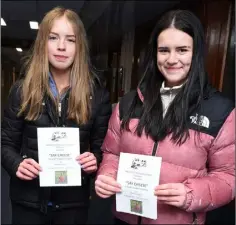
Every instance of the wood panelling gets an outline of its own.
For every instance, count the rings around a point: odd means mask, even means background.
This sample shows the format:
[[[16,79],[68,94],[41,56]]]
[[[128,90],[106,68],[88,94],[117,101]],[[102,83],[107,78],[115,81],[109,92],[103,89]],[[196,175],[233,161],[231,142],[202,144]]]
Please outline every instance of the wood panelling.
[[[15,68],[16,68],[16,64],[12,61],[8,59],[7,60],[5,56],[2,56],[1,71],[1,119],[3,115],[3,111],[5,107],[6,103],[8,99],[9,91],[12,85],[18,77],[20,73],[16,73]]]
[[[231,7],[232,11],[231,25],[230,30],[230,34],[228,43],[227,54],[225,62],[225,69],[224,74],[222,91],[224,95],[234,101],[235,101],[235,7]]]
[[[146,23],[139,26],[135,28],[134,46],[133,59],[133,64],[131,80],[131,89],[135,89],[137,87],[138,83],[141,78],[142,75],[138,74],[140,60],[141,61],[142,61],[142,57],[145,50],[149,41],[150,36],[152,31],[153,30],[157,20],[157,18],[156,18],[151,21],[146,22]]]
[[[226,1],[209,1],[204,2],[206,10],[204,15],[205,19],[206,38],[207,50],[206,66],[213,86],[222,91],[222,85],[224,73],[225,65],[225,60],[227,52],[227,46],[229,38],[230,21],[231,15],[231,1],[224,0]]]

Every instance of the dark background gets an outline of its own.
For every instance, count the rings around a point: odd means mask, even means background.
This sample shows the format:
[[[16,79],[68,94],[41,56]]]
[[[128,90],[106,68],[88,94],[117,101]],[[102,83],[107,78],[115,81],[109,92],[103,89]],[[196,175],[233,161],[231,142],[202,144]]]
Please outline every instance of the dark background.
[[[107,87],[110,91],[112,103],[117,102],[122,95],[131,89],[136,87],[139,80],[137,73],[140,61],[152,30],[160,15],[170,9],[188,9],[194,12],[200,19],[204,26],[207,49],[207,68],[212,84],[235,102],[235,8],[234,1],[230,0],[222,0],[174,1],[130,1],[118,0],[92,1],[88,0],[80,1],[40,1],[32,0],[30,1],[1,1],[2,17],[7,22],[7,27],[1,27],[2,34],[1,39],[1,108],[3,109],[6,102],[10,87],[21,75],[22,58],[29,49],[35,39],[37,31],[29,29],[29,21],[35,20],[40,22],[46,12],[57,6],[62,6],[75,10],[80,16],[85,26],[87,33],[90,47],[90,51],[93,64],[103,72],[106,81]],[[102,200],[96,196],[92,187],[92,193],[89,223],[94,224],[110,224],[113,222],[111,212],[111,199]],[[226,206],[208,213],[208,217],[207,224],[234,224],[235,210],[234,202]],[[9,199],[9,178],[3,168],[1,174],[2,178],[1,201],[2,205],[1,210],[2,220],[2,224],[10,224],[11,210]],[[15,47],[21,47],[23,50],[22,54],[16,51]],[[120,67],[124,68],[124,74],[118,72]]]

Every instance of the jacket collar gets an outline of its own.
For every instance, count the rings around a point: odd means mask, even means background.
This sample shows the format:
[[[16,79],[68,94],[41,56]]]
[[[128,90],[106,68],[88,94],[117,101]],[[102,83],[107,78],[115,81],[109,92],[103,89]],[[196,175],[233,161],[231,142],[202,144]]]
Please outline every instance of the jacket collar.
[[[56,84],[52,76],[51,72],[47,73],[49,74],[49,86],[52,93],[55,98],[57,98],[59,95],[56,85]]]
[[[177,93],[178,92],[179,92],[185,83],[182,84],[178,86],[170,87],[172,88],[168,87],[165,87],[164,82],[163,80],[160,90],[160,93],[163,94],[169,94],[172,90]],[[137,91],[138,95],[141,101],[143,102],[144,101],[144,97],[143,95],[142,90],[139,86],[137,89]]]
[[[163,81],[160,89],[160,93],[162,94],[166,93],[170,93],[170,91],[178,92],[182,87],[185,83],[185,82],[182,84],[178,86],[168,87],[165,86],[165,82]]]
[[[193,86],[192,91],[189,96],[190,102],[195,101],[195,99],[199,96],[200,92],[200,88],[198,83],[195,83]],[[213,88],[209,83],[204,89],[204,91],[203,98],[205,99],[209,98],[209,96],[213,93],[217,91],[217,90]],[[137,92],[139,97],[142,102],[144,101],[144,97],[143,93],[144,91],[144,87],[145,79],[137,88]],[[176,86],[174,90],[179,91],[180,91],[182,87],[183,87],[185,83],[181,84],[183,85],[177,86]],[[168,89],[166,86],[163,91],[167,91]],[[163,86],[163,82],[160,89],[160,93]]]
[[[54,97],[55,98],[60,98],[61,101],[64,97],[65,97],[68,92],[70,88],[70,86],[61,96],[59,93],[56,85],[55,80],[54,80],[52,75],[50,71],[49,73],[49,84],[50,90],[51,90]]]

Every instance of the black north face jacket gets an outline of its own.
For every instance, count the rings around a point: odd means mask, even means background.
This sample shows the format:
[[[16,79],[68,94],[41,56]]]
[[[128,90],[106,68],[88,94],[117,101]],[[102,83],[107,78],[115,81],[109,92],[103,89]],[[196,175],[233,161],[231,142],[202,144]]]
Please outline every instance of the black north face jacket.
[[[21,103],[20,94],[20,87],[21,81],[14,84],[10,92],[9,99],[4,114],[2,125],[1,147],[2,165],[11,176],[10,183],[10,197],[12,201],[31,207],[37,208],[41,208],[41,211],[46,212],[48,202],[50,201],[56,204],[57,208],[83,207],[87,207],[89,202],[90,188],[90,180],[91,176],[82,171],[82,185],[79,187],[40,187],[38,178],[31,181],[24,181],[16,177],[16,173],[19,165],[25,157],[35,159],[38,163],[37,129],[39,127],[79,127],[80,131],[80,154],[90,150],[96,157],[98,164],[101,162],[102,156],[100,148],[107,131],[108,122],[112,111],[108,92],[97,85],[94,89],[94,93],[91,97],[92,111],[90,119],[86,125],[79,125],[74,121],[67,118],[67,114],[69,91],[62,101],[61,117],[59,119],[56,108],[49,97],[45,97],[43,104],[43,109],[42,113],[38,119],[34,121],[26,121],[23,116],[17,117]]]

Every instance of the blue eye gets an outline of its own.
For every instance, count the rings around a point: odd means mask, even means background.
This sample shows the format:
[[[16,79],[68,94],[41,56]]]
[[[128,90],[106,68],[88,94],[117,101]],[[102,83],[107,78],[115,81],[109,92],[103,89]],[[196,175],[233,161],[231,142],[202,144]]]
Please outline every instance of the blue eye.
[[[58,38],[54,36],[49,36],[49,40],[56,40]]]
[[[73,39],[68,39],[69,42],[71,42],[75,43],[75,40]]]

